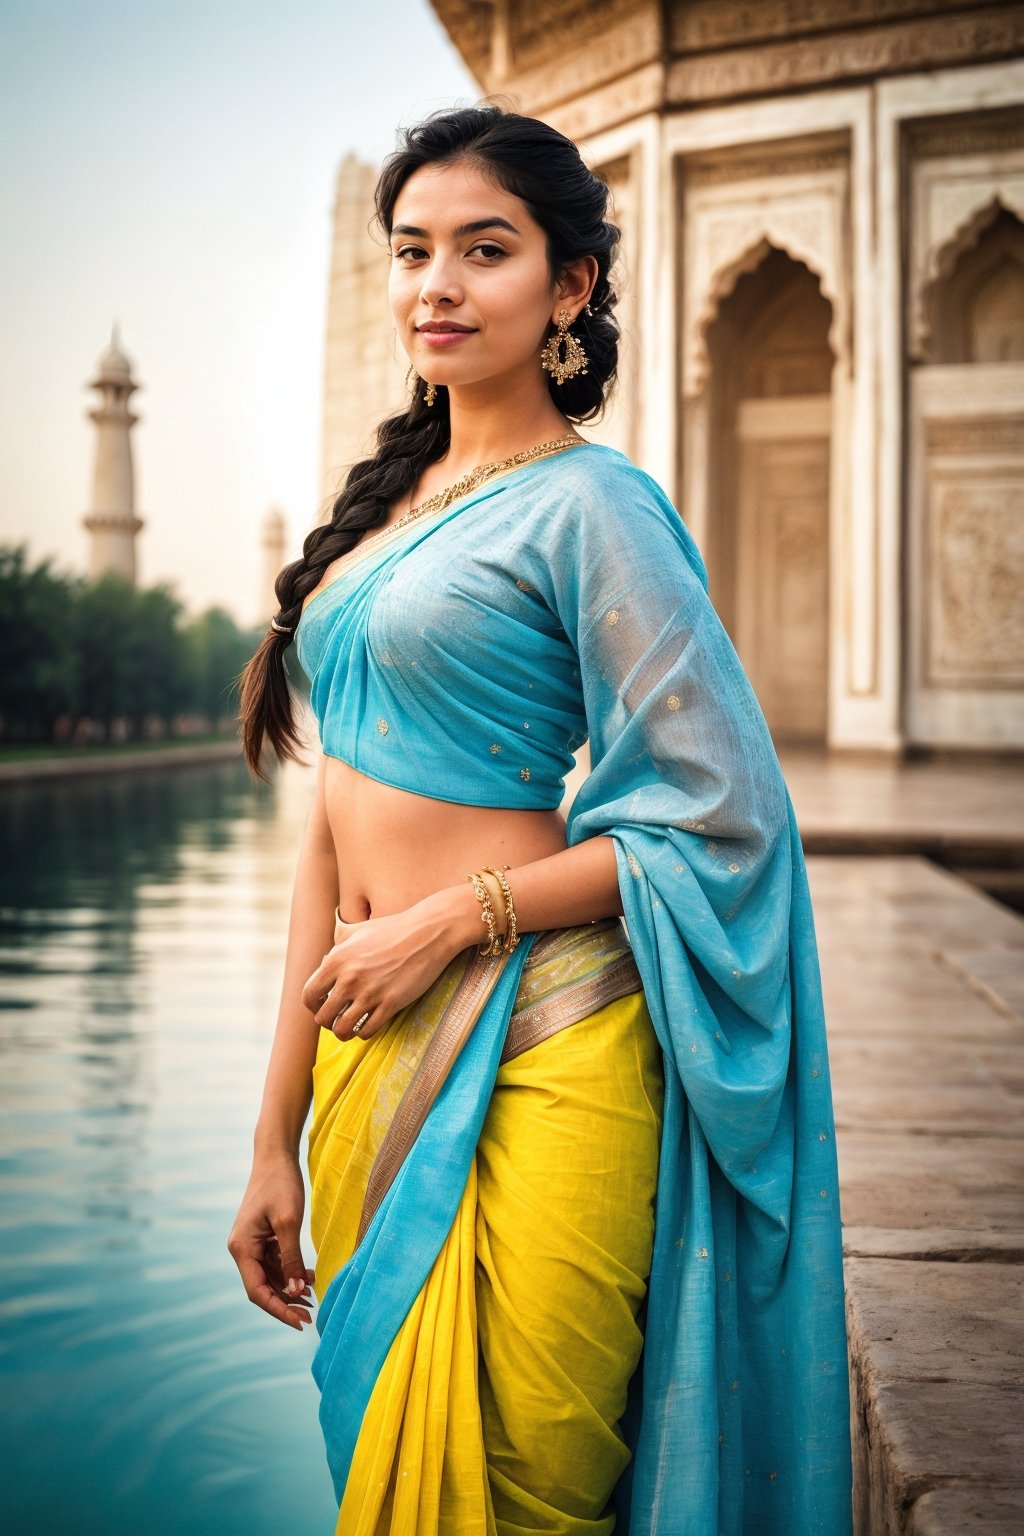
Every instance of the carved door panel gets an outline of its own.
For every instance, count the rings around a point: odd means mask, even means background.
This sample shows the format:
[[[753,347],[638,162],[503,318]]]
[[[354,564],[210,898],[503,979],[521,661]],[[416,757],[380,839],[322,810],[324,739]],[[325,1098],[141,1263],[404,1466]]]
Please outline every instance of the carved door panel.
[[[829,439],[827,435],[740,438],[736,628],[738,652],[754,688],[775,741],[825,742],[828,731],[828,569]]]

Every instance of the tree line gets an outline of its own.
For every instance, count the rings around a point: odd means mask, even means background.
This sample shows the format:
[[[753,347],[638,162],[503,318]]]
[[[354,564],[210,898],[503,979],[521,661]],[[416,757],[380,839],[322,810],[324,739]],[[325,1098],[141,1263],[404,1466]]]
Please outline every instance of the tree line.
[[[0,548],[0,744],[130,741],[237,729],[238,675],[259,644],[265,629],[240,629],[226,609],[215,606],[186,622],[183,604],[167,583],[139,589],[121,577],[110,573],[94,580],[55,573],[48,558],[30,569],[26,544]]]

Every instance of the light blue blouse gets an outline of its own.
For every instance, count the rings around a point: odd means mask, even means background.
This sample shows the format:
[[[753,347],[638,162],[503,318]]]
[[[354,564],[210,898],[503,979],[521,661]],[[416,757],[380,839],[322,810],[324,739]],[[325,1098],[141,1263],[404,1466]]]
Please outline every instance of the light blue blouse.
[[[381,553],[356,547],[349,566],[306,604],[296,632],[297,657],[308,677],[323,750],[372,777],[422,794],[466,804],[542,809],[560,806],[565,777],[588,733],[577,652],[561,621],[576,597],[564,582],[574,563],[575,505],[581,510],[601,482],[611,487],[641,473],[617,450],[590,444],[520,467],[456,503],[451,511],[413,522]],[[550,494],[557,484],[561,514],[553,520]]]
[[[602,833],[614,841],[625,922],[665,1061],[665,1107],[643,1359],[633,1379],[622,1431],[635,1456],[616,1488],[617,1536],[848,1536],[852,1528],[848,1370],[837,1162],[825,1022],[809,886],[795,815],[766,721],[708,593],[706,568],[689,531],[661,487],[617,450],[588,444],[517,469],[451,505],[353,551],[337,577],[308,603],[295,634],[325,752],[384,782],[460,804],[555,808],[573,751],[590,735],[591,770],[566,818],[569,846]],[[373,1378],[455,1215],[493,1081],[527,934],[360,1247],[329,1287],[316,1317],[321,1340],[314,1366],[329,1457],[340,1490]]]

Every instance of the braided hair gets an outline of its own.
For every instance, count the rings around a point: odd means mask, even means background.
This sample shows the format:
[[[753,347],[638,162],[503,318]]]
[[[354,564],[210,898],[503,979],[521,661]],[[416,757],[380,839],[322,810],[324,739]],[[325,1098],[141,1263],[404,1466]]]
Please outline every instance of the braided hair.
[[[398,146],[384,162],[375,190],[375,222],[390,241],[395,203],[405,182],[422,166],[474,160],[509,193],[520,198],[546,235],[549,270],[554,282],[569,263],[591,254],[597,261],[598,275],[586,309],[573,322],[587,353],[588,369],[557,385],[550,375],[547,384],[562,415],[579,423],[599,416],[616,374],[620,329],[612,311],[617,298],[608,281],[621,231],[606,218],[608,187],[585,164],[574,142],[543,122],[489,103],[439,110],[400,132]],[[416,484],[426,467],[442,457],[450,444],[450,409],[448,388],[437,384],[435,404],[427,408],[421,379],[407,407],[378,423],[373,454],[351,466],[328,519],[306,535],[301,557],[282,568],[274,585],[279,611],[264,639],[240,675],[240,721],[244,755],[253,776],[267,782],[261,759],[267,739],[277,758],[298,761],[302,743],[294,718],[284,658],[306,597],[318,587],[328,566],[353,548],[364,532],[384,525],[391,507]]]

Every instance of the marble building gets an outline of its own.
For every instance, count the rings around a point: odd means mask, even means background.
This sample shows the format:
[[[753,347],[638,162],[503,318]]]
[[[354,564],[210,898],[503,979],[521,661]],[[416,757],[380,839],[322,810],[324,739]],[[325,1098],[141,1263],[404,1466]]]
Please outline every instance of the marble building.
[[[738,650],[776,740],[899,755],[914,749],[1021,750],[1024,738],[1024,6],[945,0],[551,0],[533,5],[434,0],[435,10],[485,95],[548,121],[572,137],[611,190],[611,214],[624,232],[618,271],[624,339],[619,388],[603,423],[588,434],[622,448],[667,488],[706,557],[714,602]],[[376,168],[347,157],[338,175],[324,391],[323,516],[347,464],[366,452],[373,423],[402,402],[407,361],[395,341],[385,299],[385,247],[368,232]]]

